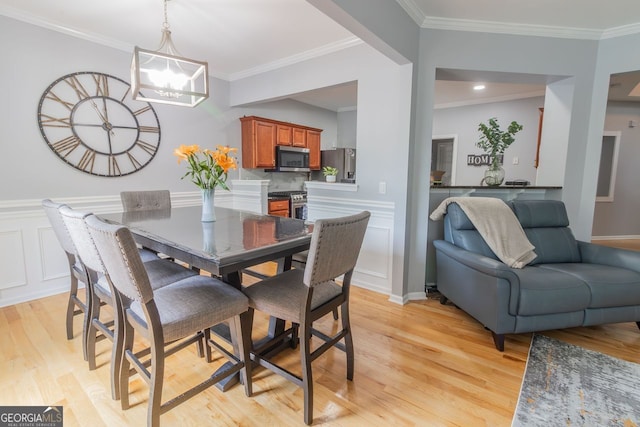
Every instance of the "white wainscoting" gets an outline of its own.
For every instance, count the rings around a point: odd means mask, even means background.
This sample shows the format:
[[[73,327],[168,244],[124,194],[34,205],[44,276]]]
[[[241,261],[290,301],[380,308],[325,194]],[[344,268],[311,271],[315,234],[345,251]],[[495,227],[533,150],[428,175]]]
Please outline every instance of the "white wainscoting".
[[[268,192],[269,180],[233,180],[231,183],[231,187],[233,191],[233,199],[231,208],[239,210],[243,210],[258,213],[268,213]]]
[[[354,285],[391,296],[392,288],[393,247],[394,217],[395,205],[391,202],[385,202],[366,200],[345,199],[322,196],[309,195],[307,203],[308,209],[308,220],[313,221],[323,218],[331,218],[355,214],[365,210],[370,211],[371,215],[361,250],[352,280]]]
[[[55,235],[39,200],[20,200],[0,201],[0,307],[28,301],[68,291],[70,278],[67,259]],[[110,196],[63,198],[55,198],[55,202],[67,204],[75,209],[98,213],[113,213],[123,211],[119,194]],[[201,204],[200,190],[171,194],[172,206],[195,206]],[[233,191],[216,190],[216,205],[231,208],[235,207]]]

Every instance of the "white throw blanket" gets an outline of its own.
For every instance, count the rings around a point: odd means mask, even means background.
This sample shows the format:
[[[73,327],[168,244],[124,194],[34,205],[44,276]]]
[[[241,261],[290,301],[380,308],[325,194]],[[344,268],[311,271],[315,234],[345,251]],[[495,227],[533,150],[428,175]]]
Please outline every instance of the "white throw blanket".
[[[522,268],[536,258],[535,247],[530,243],[514,213],[501,199],[485,197],[452,197],[446,199],[431,213],[430,218],[435,221],[443,218],[450,203],[457,203],[465,213],[483,238],[489,247],[501,261],[513,268]]]

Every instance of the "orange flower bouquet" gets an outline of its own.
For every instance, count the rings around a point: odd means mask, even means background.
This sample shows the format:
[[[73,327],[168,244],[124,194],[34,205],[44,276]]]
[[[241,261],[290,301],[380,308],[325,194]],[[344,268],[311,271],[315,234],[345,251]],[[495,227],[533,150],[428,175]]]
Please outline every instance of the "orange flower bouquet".
[[[194,184],[202,189],[213,189],[218,186],[228,191],[229,189],[226,183],[229,169],[237,169],[237,159],[230,154],[237,152],[237,148],[231,148],[227,146],[217,146],[215,152],[207,149],[201,150],[199,145],[181,145],[174,151],[174,155],[178,157],[178,164],[183,160],[188,160],[188,170],[182,178],[189,177]]]

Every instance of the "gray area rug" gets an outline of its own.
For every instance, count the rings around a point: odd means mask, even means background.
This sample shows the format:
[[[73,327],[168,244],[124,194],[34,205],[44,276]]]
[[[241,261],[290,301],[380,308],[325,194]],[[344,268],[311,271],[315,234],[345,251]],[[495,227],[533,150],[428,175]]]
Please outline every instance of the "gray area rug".
[[[512,423],[512,427],[553,426],[620,426],[631,427],[640,425],[640,365],[618,359],[537,334],[533,337],[517,407]]]

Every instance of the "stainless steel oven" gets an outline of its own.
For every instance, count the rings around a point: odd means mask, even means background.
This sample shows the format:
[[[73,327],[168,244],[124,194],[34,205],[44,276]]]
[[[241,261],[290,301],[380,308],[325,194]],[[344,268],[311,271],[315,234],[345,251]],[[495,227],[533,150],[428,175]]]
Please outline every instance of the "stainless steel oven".
[[[306,192],[301,192],[299,193],[291,194],[290,199],[290,217],[305,220],[307,219],[307,196]]]
[[[269,192],[268,195],[270,197],[287,197],[289,200],[289,217],[294,218],[305,220],[307,219],[307,195],[306,191],[279,191],[277,192]]]

